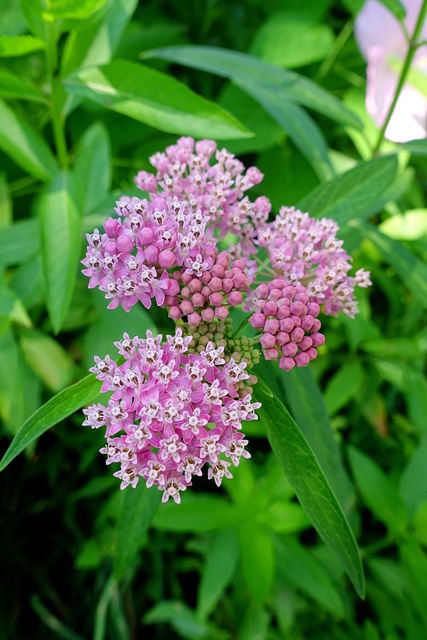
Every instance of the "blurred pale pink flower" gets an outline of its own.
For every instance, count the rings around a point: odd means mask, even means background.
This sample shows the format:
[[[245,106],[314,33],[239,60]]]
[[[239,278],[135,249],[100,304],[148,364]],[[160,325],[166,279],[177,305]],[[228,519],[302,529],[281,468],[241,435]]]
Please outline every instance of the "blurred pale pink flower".
[[[383,125],[395,93],[399,74],[393,61],[403,62],[408,51],[408,47],[403,30],[396,17],[377,0],[367,0],[357,17],[355,25],[355,37],[362,54],[367,62],[367,80],[366,109],[379,128]],[[402,90],[385,134],[386,138],[395,142],[402,142],[426,137],[427,123],[427,99],[416,89],[406,82]],[[413,33],[421,6],[423,0],[401,0],[406,9],[405,25],[409,35]],[[417,50],[412,63],[413,68],[427,75],[427,56],[426,47],[422,46]],[[420,34],[421,41],[427,38],[427,20]]]

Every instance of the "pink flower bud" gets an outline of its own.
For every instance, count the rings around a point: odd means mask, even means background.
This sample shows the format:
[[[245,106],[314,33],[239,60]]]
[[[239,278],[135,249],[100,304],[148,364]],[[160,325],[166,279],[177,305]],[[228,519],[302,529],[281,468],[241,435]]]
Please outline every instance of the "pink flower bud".
[[[318,315],[320,311],[320,307],[317,303],[313,302],[310,302],[307,306],[307,314],[308,314],[316,318]]]
[[[183,283],[183,284],[188,285],[191,281],[193,279],[193,275],[188,273],[185,270],[182,274],[181,279]]]
[[[303,352],[299,352],[301,353],[296,354],[294,358],[295,363],[297,367],[303,367],[308,365],[310,361],[310,359],[309,355]]]
[[[279,367],[283,370],[287,371],[287,372],[291,370],[295,365],[294,359],[291,357],[281,357],[279,361]]]
[[[310,359],[311,360],[315,360],[313,359],[317,358],[317,351],[315,347],[311,347],[304,352],[308,355],[309,355]]]
[[[280,331],[276,335],[276,343],[279,345],[277,346],[282,346],[290,341],[290,338],[288,333]]]
[[[198,326],[200,323],[202,319],[198,312],[194,312],[188,315],[188,324],[194,326]]]
[[[103,225],[106,233],[109,238],[117,238],[118,234],[118,230],[120,226],[120,224],[118,220],[110,217],[110,218],[105,221]]]
[[[202,284],[200,280],[196,278],[193,278],[189,284],[188,283],[189,288],[192,293],[196,293],[200,292],[202,288]]]
[[[214,309],[210,308],[206,308],[208,309],[204,309],[201,314],[202,317],[205,322],[212,322],[215,316],[215,312]]]
[[[295,315],[300,316],[306,315],[307,311],[307,307],[301,302],[298,301],[291,303],[290,308],[291,314]]]
[[[168,269],[174,266],[175,262],[175,255],[169,250],[163,250],[159,255],[159,263],[160,267],[167,269]]]
[[[209,284],[209,283],[212,278],[212,277],[209,271],[204,271],[201,277],[201,279],[202,283],[206,285]]]
[[[218,263],[214,265],[210,271],[212,276],[217,278],[221,278],[222,280],[224,273],[224,268],[220,263],[219,265]]]
[[[323,334],[319,333],[315,332],[317,333],[314,333],[310,336],[312,340],[313,346],[316,347],[320,346],[320,345],[324,344],[325,340],[325,336]]]
[[[216,293],[212,293],[209,297],[209,300],[210,304],[214,307],[220,307],[223,301],[223,295],[218,292],[214,292]]]
[[[264,331],[274,334],[278,331],[279,331],[280,325],[279,321],[275,319],[267,319],[264,326]]]
[[[279,355],[279,353],[277,349],[275,348],[269,348],[263,351],[266,360],[276,360]]]
[[[262,335],[260,339],[260,343],[263,348],[263,349],[267,349],[271,348],[275,346],[276,342],[275,336],[270,333],[266,333]]]
[[[233,267],[231,268],[236,268],[240,270],[240,271],[244,271],[246,266],[244,262],[240,259],[236,259],[238,260],[234,260],[231,265]]]
[[[124,250],[119,248],[114,240],[111,240],[106,243],[105,248],[105,253],[111,255],[113,255],[117,253],[117,251],[122,251]],[[132,240],[127,236],[123,236],[129,239],[131,243],[131,250],[133,249],[133,245]],[[128,253],[128,251],[125,252]]]
[[[186,286],[182,288],[181,292],[181,296],[185,299],[189,299],[191,296],[191,291],[189,287],[187,286]]]
[[[166,295],[165,297],[164,306],[169,307],[171,307],[179,304],[179,301],[178,296],[172,296]]]
[[[216,263],[220,265],[225,269],[227,268],[229,263],[230,257],[228,253],[224,251],[219,254],[218,255]]]
[[[265,317],[263,313],[255,313],[249,318],[249,322],[254,329],[262,329],[264,326],[266,318]]]
[[[152,229],[148,227],[144,227],[141,231],[140,230],[137,236],[138,243],[142,246],[150,245],[153,243],[154,239],[154,233]]]
[[[215,309],[215,317],[221,320],[225,320],[229,314],[229,310],[224,306],[220,306]]]
[[[152,200],[152,204],[154,208],[159,210],[166,211],[167,209],[167,203],[165,199],[161,197],[156,197]]]
[[[233,276],[233,280],[234,286],[238,289],[247,289],[249,284],[247,278],[243,273],[239,273]]]
[[[180,289],[179,285],[177,281],[172,279],[169,279],[167,283],[167,287],[165,291],[165,293],[166,293],[171,296],[175,296],[179,293]]]
[[[243,297],[241,292],[237,291],[233,291],[228,294],[227,301],[230,306],[234,307],[242,303],[243,301]]]
[[[278,309],[277,305],[274,301],[270,300],[268,300],[264,306],[263,313],[267,316],[276,316]]]
[[[283,296],[289,298],[289,299],[293,299],[295,295],[296,291],[295,287],[291,285],[290,285],[283,287],[282,292]]]
[[[311,337],[307,336],[304,336],[302,340],[299,342],[298,346],[301,351],[305,351],[312,346],[313,343]]]
[[[149,173],[145,171],[140,171],[135,178],[135,182],[138,187],[142,190],[150,192],[157,192],[157,181],[154,175]]]
[[[169,312],[168,316],[173,320],[175,321],[181,318],[183,314],[178,306],[172,306],[169,311]]]
[[[283,297],[282,292],[281,290],[277,288],[273,288],[270,292],[269,296],[269,300],[276,302],[282,298]]]
[[[313,326],[314,322],[314,318],[310,315],[305,315],[301,320],[301,328],[305,331],[307,332],[311,330]]]
[[[255,293],[257,297],[263,299],[267,299],[269,294],[269,289],[267,285],[265,284],[261,284],[256,288]]]
[[[159,255],[159,251],[157,247],[155,245],[151,245],[146,247],[145,252],[145,256],[146,262],[150,265],[152,265],[157,264]]]
[[[252,185],[256,185],[260,183],[263,179],[264,175],[257,167],[249,167],[246,172],[246,177],[251,184]]]
[[[193,303],[189,300],[185,300],[179,305],[183,315],[188,315],[192,313],[193,313],[194,309]]]
[[[224,293],[229,293],[232,289],[234,285],[233,284],[233,280],[230,278],[226,278],[222,280],[222,291],[224,291]]]
[[[128,236],[124,234],[120,235],[117,239],[117,250],[120,252],[129,253],[133,250],[134,246],[134,243],[132,239]],[[108,243],[105,248],[108,253],[110,253],[107,249],[108,245]]]
[[[279,327],[280,325],[280,330],[289,333],[294,329],[295,325],[292,319],[291,318],[287,318],[283,320],[280,320]]]
[[[289,307],[283,304],[284,305],[279,306],[277,311],[276,318],[280,320],[288,318],[290,316],[290,312]]]
[[[255,201],[255,206],[257,210],[263,213],[270,213],[272,206],[270,200],[265,196],[259,196]]]
[[[205,297],[200,293],[194,293],[191,297],[191,301],[195,307],[199,308],[204,306],[204,305],[206,301]]]
[[[298,351],[298,349],[297,345],[293,342],[289,342],[282,347],[282,352],[285,357],[291,357],[295,356]]]
[[[315,319],[311,330],[314,332],[318,332],[321,327],[321,322],[316,317]]]
[[[290,339],[297,343],[301,342],[304,336],[304,330],[300,327],[296,327],[290,334]]]
[[[294,301],[304,303],[302,304],[307,305],[309,302],[309,298],[308,294],[304,291],[305,292],[297,292],[295,296]]]
[[[210,280],[209,285],[209,287],[212,292],[222,291],[222,280],[218,277],[214,277]]]

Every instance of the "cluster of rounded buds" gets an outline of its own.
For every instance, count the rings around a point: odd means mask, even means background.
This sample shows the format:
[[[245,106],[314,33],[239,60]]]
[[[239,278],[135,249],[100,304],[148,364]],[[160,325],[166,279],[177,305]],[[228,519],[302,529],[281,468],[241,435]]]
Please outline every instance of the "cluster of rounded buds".
[[[242,382],[249,379],[245,362],[237,363],[231,358],[227,364],[223,357],[224,347],[215,347],[210,341],[201,353],[187,353],[192,337],[183,335],[181,328],[177,328],[174,335],[166,335],[166,342],[162,342],[162,336],[153,337],[148,330],[145,339],[131,338],[126,334],[121,342],[115,343],[125,360],[120,367],[108,357],[104,359],[95,358],[96,366],[91,369],[103,383],[102,391],[113,391],[107,405],[96,404],[83,411],[86,416],[85,424],[94,428],[105,427],[107,443],[101,450],[107,457],[107,464],[118,462],[122,467],[113,474],[121,480],[121,488],[137,485],[140,477],[144,478],[148,488],[156,484],[163,492],[163,503],[171,497],[179,504],[181,492],[191,485],[193,476],[201,476],[203,466],[208,465],[208,475],[219,487],[224,477],[231,478],[230,465],[238,466],[241,457],[251,457],[245,448],[248,442],[241,430],[243,421],[258,419],[255,411],[261,404],[252,402],[251,394],[239,396],[238,390]]]
[[[195,260],[187,259],[186,264],[187,268],[174,271],[172,277],[176,282],[177,294],[166,296],[164,306],[169,306],[169,317],[176,321],[186,315],[189,325],[198,326],[202,321],[211,322],[216,318],[223,321],[229,314],[229,308],[237,306],[243,302],[243,294],[249,289],[250,280],[246,274],[245,263],[241,260],[231,261],[229,254],[224,251],[219,254],[215,247],[210,258],[203,265],[199,259]]]
[[[352,318],[358,312],[354,294],[355,286],[366,287],[370,285],[369,273],[359,269],[354,279],[347,275],[351,267],[351,259],[343,248],[343,242],[337,239],[336,234],[339,228],[335,221],[324,218],[317,220],[295,208],[282,207],[274,220],[258,228],[257,244],[266,249],[272,267],[277,274],[281,274],[292,285],[304,285],[311,300],[323,305],[324,313],[335,316],[341,310]]]
[[[295,366],[307,366],[311,360],[317,357],[317,347],[324,343],[324,336],[319,331],[321,324],[317,318],[320,309],[317,303],[311,302],[305,288],[300,285],[295,286],[290,285],[283,279],[277,278],[267,284],[258,285],[253,300],[254,313],[249,320],[252,327],[263,333],[260,340],[264,355],[267,360],[275,360],[279,358],[279,368],[289,371]]]
[[[271,209],[270,201],[264,195],[252,202],[243,194],[249,189],[263,180],[263,174],[255,167],[249,167],[244,174],[244,165],[225,149],[218,150],[215,140],[201,140],[196,143],[192,137],[181,137],[176,144],[166,148],[165,152],[157,153],[149,159],[156,171],[156,175],[140,170],[135,179],[136,186],[149,193],[151,198],[159,195],[171,201],[175,198],[186,201],[191,212],[200,209],[214,227],[219,229],[223,238],[229,231],[239,237],[240,249],[244,258],[257,251],[253,242],[257,225],[266,222]]]

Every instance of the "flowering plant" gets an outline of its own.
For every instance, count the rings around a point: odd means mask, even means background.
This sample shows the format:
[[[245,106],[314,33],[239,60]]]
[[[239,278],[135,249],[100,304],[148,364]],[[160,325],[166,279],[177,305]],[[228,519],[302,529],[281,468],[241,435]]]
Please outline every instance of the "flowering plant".
[[[177,326],[171,335],[154,337],[149,330],[144,338],[124,336],[122,341],[114,343],[125,362],[118,364],[109,357],[95,358],[96,366],[91,369],[103,383],[102,392],[113,392],[106,406],[98,404],[85,409],[85,424],[95,428],[105,427],[107,443],[100,451],[107,455],[107,464],[120,463],[121,469],[113,474],[121,479],[121,488],[135,487],[142,476],[148,486],[158,485],[166,502],[171,496],[179,504],[181,492],[191,485],[193,476],[201,476],[203,466],[208,465],[208,475],[219,487],[223,479],[232,477],[229,467],[250,456],[242,429],[244,421],[256,420],[261,403],[252,401],[252,390],[258,379],[250,371],[260,358],[260,347],[266,360],[278,360],[279,367],[286,371],[308,365],[324,342],[318,313],[337,315],[341,310],[352,318],[357,312],[354,288],[370,286],[369,273],[360,268],[353,277],[348,275],[352,262],[337,237],[338,225],[331,219],[316,220],[293,207],[282,207],[278,215],[271,219],[271,202],[263,195],[252,202],[245,192],[262,181],[263,174],[255,167],[246,168],[226,149],[218,150],[215,141],[182,137],[162,153],[155,154],[150,160],[157,173],[139,172],[135,179],[137,186],[148,193],[149,198],[123,197],[116,203],[116,216],[104,221],[104,233],[89,234],[83,273],[90,278],[89,287],[100,287],[112,310],[120,305],[127,311],[140,302],[149,310],[153,302],[165,310]],[[248,315],[233,334],[232,310],[241,305]],[[239,330],[248,323],[258,332],[254,338],[238,337]]]

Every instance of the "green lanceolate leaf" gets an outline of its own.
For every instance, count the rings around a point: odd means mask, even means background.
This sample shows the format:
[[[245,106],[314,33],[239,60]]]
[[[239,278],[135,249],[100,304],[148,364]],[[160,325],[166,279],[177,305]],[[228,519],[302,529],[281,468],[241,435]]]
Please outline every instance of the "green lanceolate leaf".
[[[363,570],[358,547],[350,527],[337,499],[332,490],[329,483],[305,437],[283,404],[262,381],[258,380],[254,393],[255,399],[263,404],[258,416],[264,423],[270,444],[307,515],[323,539],[336,554],[354,586],[359,596],[363,597],[365,588]]]
[[[63,171],[58,173],[54,181],[42,195],[39,202],[39,212],[41,236],[41,249],[47,289],[47,305],[50,319],[55,332],[59,332],[71,301],[80,255],[82,228],[82,213],[79,203],[80,197],[74,178],[70,172]]]
[[[309,366],[304,368],[295,368],[291,371],[281,376],[281,381],[284,387],[287,402],[298,425],[306,438],[342,507],[346,512],[349,507],[353,497],[353,491],[351,483],[343,469],[339,450],[321,392]]]
[[[11,36],[1,35],[0,38],[0,57],[15,57],[25,55],[45,48],[45,44],[41,39],[28,35]]]
[[[2,97],[48,104],[48,99],[37,89],[25,81],[15,74],[4,69],[0,69],[0,96]]]
[[[85,97],[106,107],[166,132],[190,135],[201,137],[209,136],[222,139],[247,137],[253,135],[237,119],[224,109],[194,93],[187,86],[170,76],[135,63],[122,60],[117,60],[105,66],[84,69],[64,81],[69,92],[80,97]]]
[[[39,238],[37,221],[34,219],[27,219],[15,222],[2,231],[0,235],[0,268],[24,263],[27,259],[37,253],[39,249]]]
[[[140,482],[134,490],[130,487],[126,490],[123,506],[123,511],[119,526],[118,537],[115,557],[114,562],[114,574],[117,581],[121,580],[132,563],[142,540],[146,532],[161,501],[161,493],[156,486],[148,489]]]
[[[406,10],[404,6],[400,0],[379,0],[389,11],[393,13],[398,20],[403,21],[406,16]]]
[[[76,176],[80,181],[84,198],[83,210],[85,214],[91,213],[99,204],[105,200],[111,188],[111,153],[109,136],[107,131],[103,124],[99,123],[94,123],[87,130],[80,141],[75,158],[74,171]]]
[[[100,384],[93,374],[84,378],[77,383],[65,389],[55,396],[40,408],[26,421],[17,434],[4,455],[0,463],[0,472],[33,441],[43,434],[47,430],[97,398],[100,391]]]
[[[266,601],[271,590],[275,572],[275,555],[272,537],[269,531],[256,523],[246,522],[239,528],[238,535],[243,577],[244,577],[247,587],[252,597],[256,602],[261,604]]]
[[[388,237],[380,232],[373,226],[365,222],[354,221],[352,224],[360,234],[371,241],[381,254],[384,260],[394,267],[396,271],[404,283],[412,292],[424,309],[427,308],[427,265],[419,259],[398,241]]]
[[[213,610],[233,577],[238,557],[238,547],[236,533],[232,530],[225,529],[214,536],[208,549],[206,556],[206,560],[198,591],[197,613],[204,620]]]
[[[264,108],[283,128],[296,146],[312,165],[319,178],[323,180],[330,178],[335,174],[328,156],[328,149],[324,138],[318,126],[302,108],[286,99],[276,86],[260,85],[236,82],[238,87],[248,93],[252,98],[260,103]]]
[[[393,531],[401,534],[405,528],[407,521],[406,507],[402,499],[397,490],[382,470],[367,456],[351,446],[348,451],[351,467],[358,487],[365,503],[377,518]]]
[[[246,82],[264,85],[270,84],[280,88],[282,94],[287,100],[313,109],[344,125],[349,125],[358,129],[362,129],[362,124],[357,116],[340,101],[315,83],[307,78],[292,71],[281,69],[273,65],[247,54],[215,47],[197,46],[176,46],[156,49],[142,54],[143,58],[154,57],[164,59],[174,63],[206,71],[239,82],[242,86]]]
[[[53,19],[56,20],[64,19],[81,20],[87,19],[104,6],[107,0],[80,0],[77,2],[74,0],[50,0],[47,4],[47,9],[43,13],[43,18],[49,21]]]
[[[303,211],[308,211],[311,215],[319,218],[324,216],[335,219],[340,226],[349,221],[358,218],[367,218],[382,207],[388,201],[384,199],[384,194],[396,176],[398,165],[396,155],[361,163],[352,169],[319,186],[306,196],[297,205]]]
[[[0,120],[1,124],[0,133],[0,148],[9,156],[21,167],[31,175],[44,181],[49,181],[53,176],[57,169],[57,163],[50,149],[44,140],[36,130],[25,120],[11,109],[4,101],[0,99]]]

